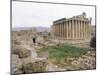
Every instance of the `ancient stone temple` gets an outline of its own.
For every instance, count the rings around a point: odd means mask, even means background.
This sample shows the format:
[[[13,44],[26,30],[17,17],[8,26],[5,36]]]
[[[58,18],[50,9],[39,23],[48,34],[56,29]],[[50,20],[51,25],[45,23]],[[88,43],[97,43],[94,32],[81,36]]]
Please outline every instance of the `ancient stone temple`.
[[[90,38],[91,36],[91,18],[87,18],[86,15],[86,13],[84,12],[80,15],[74,16],[70,18],[66,19],[67,18],[58,19],[60,20],[53,21],[53,25],[51,26],[52,30],[52,34],[54,38],[58,39],[73,40],[85,40]]]

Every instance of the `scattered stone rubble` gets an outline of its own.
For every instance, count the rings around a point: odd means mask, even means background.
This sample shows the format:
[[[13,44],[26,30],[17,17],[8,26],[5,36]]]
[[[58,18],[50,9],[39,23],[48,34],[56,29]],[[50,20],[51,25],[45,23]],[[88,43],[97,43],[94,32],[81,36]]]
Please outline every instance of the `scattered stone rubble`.
[[[12,57],[11,61],[12,59],[11,64],[12,64],[11,69],[12,70],[11,73],[14,74],[19,74],[23,73],[22,68],[22,64],[21,59],[17,56],[19,55],[13,54],[12,53]]]
[[[25,35],[26,34],[25,32],[24,37],[20,37],[23,36],[23,34],[19,35],[20,34],[16,35],[17,31],[16,33],[13,33],[13,36],[11,46],[11,54],[12,52],[11,61],[11,65],[12,63],[11,69],[11,73],[14,74],[31,74],[36,72],[40,72],[55,71],[75,70],[90,69],[95,69],[96,67],[96,63],[95,54],[93,51],[91,54],[91,51],[86,54],[88,55],[83,55],[83,56],[78,58],[78,59],[71,58],[67,59],[71,61],[69,63],[65,61],[66,62],[62,63],[66,65],[62,67],[58,65],[52,63],[48,63],[48,52],[43,53],[40,55],[37,54],[35,50],[35,49],[39,49],[37,47],[33,45],[31,41],[33,40],[28,40],[28,35],[26,38]],[[48,42],[46,43],[47,42],[43,43],[48,46],[56,46],[54,45],[58,44],[53,41],[49,41],[49,44]],[[24,39],[27,38],[26,40]],[[40,45],[42,44],[38,44]],[[37,46],[39,47],[41,46]]]
[[[12,52],[11,61],[11,65],[12,63],[11,69],[11,73],[14,74],[27,74],[25,73],[29,74],[37,72],[45,72],[46,70],[47,60],[44,58],[38,58],[36,52],[32,46],[31,44],[33,44],[28,40],[29,41],[25,40],[25,37],[26,39],[25,34],[23,38],[22,36],[21,38],[21,35],[23,36],[23,33],[22,35],[21,33],[20,37],[18,34],[18,36],[15,34],[13,34],[13,37],[11,45],[11,54]]]
[[[30,50],[28,50],[24,48],[19,48],[14,50],[14,54],[16,54],[20,57],[18,58],[23,58],[31,56],[31,54]]]
[[[15,50],[13,51],[15,51],[12,55],[12,74],[20,74],[25,73],[26,75],[26,73],[30,74],[36,72],[42,72],[46,71],[47,60],[42,58],[32,58],[31,55],[31,51],[23,48],[19,48]]]
[[[32,73],[39,72],[45,72],[46,71],[46,67],[47,63],[46,64],[46,59],[40,58],[33,59],[31,58],[27,58],[22,60],[23,62],[23,70],[25,74],[29,73],[27,74],[31,73],[30,74]]]
[[[66,63],[61,64],[64,66],[61,66],[67,70],[67,71],[72,70],[70,71],[77,70],[82,70],[95,69],[96,67],[96,62],[95,51],[89,51],[89,53],[88,51],[86,55],[83,55],[79,57],[73,58],[75,57],[71,58],[67,58],[64,62]]]

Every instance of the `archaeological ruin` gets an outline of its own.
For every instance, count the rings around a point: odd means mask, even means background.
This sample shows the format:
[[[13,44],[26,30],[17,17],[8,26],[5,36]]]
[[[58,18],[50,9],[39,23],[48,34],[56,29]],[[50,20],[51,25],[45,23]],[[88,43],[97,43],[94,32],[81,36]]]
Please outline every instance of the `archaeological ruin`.
[[[80,40],[80,42],[83,41],[88,41],[90,39],[91,35],[91,22],[92,18],[91,17],[89,18],[86,17],[86,13],[84,12],[80,15],[74,16],[70,18],[64,18],[54,21],[53,20],[53,25],[51,27],[52,32],[51,33],[53,37],[53,38],[57,39],[61,40],[59,39],[64,40],[71,40],[75,41],[76,40]]]

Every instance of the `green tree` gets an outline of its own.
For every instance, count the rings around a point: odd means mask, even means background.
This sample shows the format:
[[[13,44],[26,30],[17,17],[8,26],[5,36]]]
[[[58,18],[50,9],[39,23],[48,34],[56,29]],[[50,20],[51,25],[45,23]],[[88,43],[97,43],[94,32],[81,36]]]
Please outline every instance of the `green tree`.
[[[96,37],[95,36],[91,39],[90,44],[90,45],[92,48],[96,48]]]

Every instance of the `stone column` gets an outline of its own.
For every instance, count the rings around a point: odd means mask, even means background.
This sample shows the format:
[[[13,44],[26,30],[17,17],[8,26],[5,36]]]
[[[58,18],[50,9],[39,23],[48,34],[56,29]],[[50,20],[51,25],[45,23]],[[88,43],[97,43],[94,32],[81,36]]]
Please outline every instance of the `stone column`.
[[[57,26],[58,28],[58,39],[59,37],[59,22]]]
[[[81,21],[81,29],[82,31],[81,34],[83,40],[83,21]]]
[[[67,22],[65,22],[65,37],[67,40]]]
[[[54,36],[54,25],[51,26],[51,32],[53,38]]]
[[[57,28],[57,23],[56,26],[56,39],[57,37],[57,33],[58,35]]]
[[[70,36],[69,32],[70,30],[69,21],[67,21],[68,27],[67,25],[68,29],[67,27],[68,31],[68,35],[67,33],[68,36],[67,37],[69,40],[69,34]]]
[[[86,22],[86,40],[88,36],[88,31],[87,20]]]
[[[59,24],[57,24],[57,39],[59,36]]]
[[[53,23],[53,38],[55,35],[55,28]]]
[[[58,37],[59,32],[58,29],[58,23],[57,25],[57,39]]]
[[[79,20],[77,20],[77,39],[79,39]]]
[[[55,28],[53,23],[53,38],[55,35]]]
[[[61,24],[61,40],[62,38],[62,22]]]
[[[53,36],[55,39],[55,26],[53,24]]]
[[[73,27],[73,39],[75,39],[75,18],[73,21],[73,25],[72,23]]]
[[[91,21],[89,21],[89,37],[91,37]]]
[[[86,34],[87,34],[86,31],[87,27],[86,29],[86,20],[85,22],[85,40],[87,35]]]
[[[58,24],[58,39],[59,37],[59,22]]]
[[[80,39],[82,39],[82,21],[80,21]]]
[[[64,21],[62,24],[62,38],[64,38]]]
[[[84,39],[84,21],[82,19],[82,39]]]
[[[62,38],[62,22],[60,25],[60,30],[61,40]]]
[[[63,36],[62,36],[64,40],[64,23],[63,21],[63,25],[62,32]]]
[[[62,22],[61,24],[61,40],[62,38]]]
[[[86,39],[88,36],[88,31],[87,20],[86,23]]]
[[[66,39],[66,23],[64,21],[64,39]]]
[[[76,38],[78,39],[79,38],[78,33],[79,32],[78,29],[78,20],[76,20]]]
[[[80,39],[80,21],[78,19],[78,39]]]
[[[77,20],[75,20],[75,39],[77,39]]]
[[[89,35],[89,30],[88,21],[86,22],[87,26],[87,38],[90,38],[88,37]]]
[[[82,19],[82,38],[84,41],[84,21]]]
[[[80,29],[79,27],[80,33],[80,40],[81,38],[81,19],[80,22]]]
[[[64,30],[63,28],[64,36],[64,40],[65,38],[65,21],[64,24]]]
[[[56,23],[55,25],[55,37],[57,33],[56,27]]]
[[[67,39],[67,23],[65,21],[65,39]]]
[[[64,23],[62,23],[62,38],[64,38]]]
[[[60,25],[60,36],[62,40],[62,22]]]
[[[84,20],[85,25],[84,23],[85,27],[84,25],[85,34],[84,32],[84,37],[86,40],[86,22]]]
[[[72,33],[71,35],[71,38],[74,39],[74,20],[72,19],[71,27],[72,25],[71,29]]]
[[[77,20],[77,39],[79,39],[79,20]]]
[[[72,40],[71,34],[72,36],[71,25],[71,21],[69,19],[69,32],[68,30],[69,36],[68,34],[70,40],[71,38]]]
[[[76,18],[74,21],[74,38],[76,41]]]
[[[62,24],[60,24],[60,38],[62,38]]]
[[[72,20],[72,25],[71,23],[72,29],[71,27],[72,35],[73,36],[71,36],[73,40],[74,38],[74,20]]]
[[[71,20],[71,31],[70,29],[71,33],[71,39],[73,39],[73,20]]]
[[[57,29],[56,33],[57,35],[56,35],[58,39],[58,25],[57,23],[56,26],[56,31]]]
[[[87,20],[87,29],[88,27],[87,32],[87,37],[88,39],[90,35],[89,34],[89,29],[90,31],[89,26],[89,22]]]
[[[65,24],[63,22],[63,40],[65,38],[64,31],[65,28],[64,27]]]
[[[61,24],[59,24],[59,37],[61,40]]]
[[[83,21],[83,37],[85,40],[85,21]]]
[[[71,31],[72,27],[72,21],[70,19],[69,24],[69,39],[72,39],[72,29]]]
[[[72,21],[70,19],[70,39],[72,39]]]
[[[57,39],[58,37],[58,24],[56,25],[57,31]]]
[[[66,23],[66,37],[68,40],[68,28],[69,30],[68,25],[68,20]]]
[[[89,39],[91,35],[90,31],[90,28],[89,21],[87,22],[88,30],[88,37]]]

